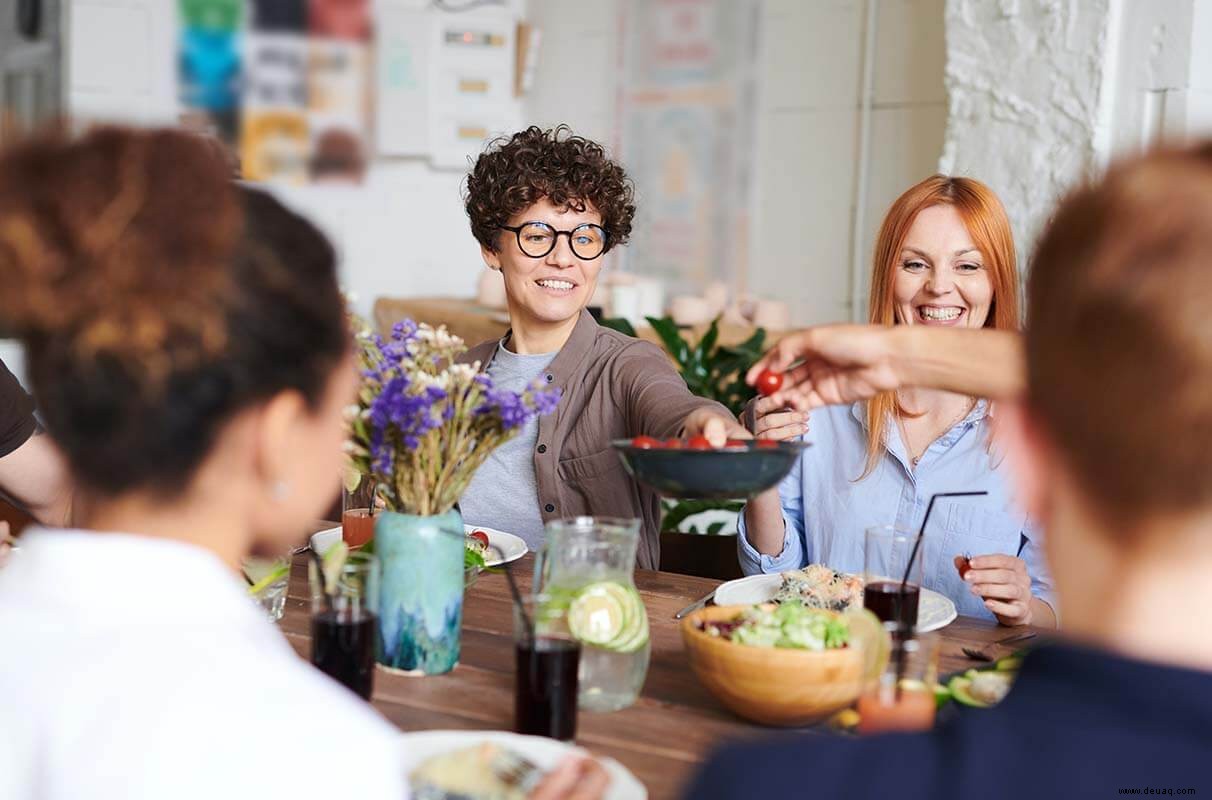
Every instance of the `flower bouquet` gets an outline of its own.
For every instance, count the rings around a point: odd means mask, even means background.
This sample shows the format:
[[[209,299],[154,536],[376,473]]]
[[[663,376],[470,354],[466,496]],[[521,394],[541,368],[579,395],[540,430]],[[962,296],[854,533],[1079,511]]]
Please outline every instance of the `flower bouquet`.
[[[387,340],[360,324],[355,334],[361,381],[358,403],[350,410],[351,437],[347,449],[353,468],[375,481],[377,496],[387,510],[375,521],[375,551],[383,562],[380,609],[381,645],[380,662],[390,667],[432,673],[449,671],[457,660],[463,584],[464,540],[462,521],[454,507],[476,471],[494,449],[512,437],[533,417],[554,411],[560,399],[559,389],[537,385],[521,393],[494,388],[490,375],[480,372],[480,365],[454,363],[465,348],[462,340],[445,331],[407,321],[396,324]]]

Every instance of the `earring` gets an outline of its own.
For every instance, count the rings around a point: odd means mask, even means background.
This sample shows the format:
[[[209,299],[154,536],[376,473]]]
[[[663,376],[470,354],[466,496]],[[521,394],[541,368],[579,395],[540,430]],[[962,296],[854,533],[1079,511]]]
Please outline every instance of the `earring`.
[[[288,483],[284,481],[275,481],[271,487],[271,494],[274,499],[280,501],[285,499],[290,494],[290,488]]]

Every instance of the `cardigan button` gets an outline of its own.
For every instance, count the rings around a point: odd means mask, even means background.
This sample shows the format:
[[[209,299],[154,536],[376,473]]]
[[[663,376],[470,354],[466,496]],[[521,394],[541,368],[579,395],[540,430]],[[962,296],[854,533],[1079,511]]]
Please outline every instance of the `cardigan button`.
[[[548,447],[544,444],[540,444],[537,449],[537,451],[541,454],[546,452]]]
[[[545,510],[547,513],[551,513],[555,511],[555,505],[549,503],[545,505]]]

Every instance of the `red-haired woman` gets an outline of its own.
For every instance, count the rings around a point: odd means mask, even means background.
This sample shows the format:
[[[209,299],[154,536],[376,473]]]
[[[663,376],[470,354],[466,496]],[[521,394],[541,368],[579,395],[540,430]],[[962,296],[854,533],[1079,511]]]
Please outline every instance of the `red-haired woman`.
[[[890,524],[917,531],[933,493],[985,490],[985,497],[947,498],[936,503],[922,549],[924,585],[951,598],[961,614],[995,617],[1004,624],[1055,624],[1051,589],[1037,533],[1012,499],[997,456],[989,447],[990,404],[980,397],[929,389],[906,388],[879,393],[869,402],[817,409],[811,416],[812,444],[783,484],[750,502],[741,518],[738,556],[746,573],[778,572],[818,562],[848,572],[862,571],[865,528]],[[875,248],[869,319],[875,324],[1013,330],[1019,329],[1018,279],[1014,244],[1005,211],[992,191],[976,180],[935,175],[910,188],[893,203],[881,227]],[[771,397],[752,404],[749,422],[758,438],[783,439],[803,436],[809,429],[808,413],[786,410]],[[970,554],[970,569],[961,577],[958,565]]]

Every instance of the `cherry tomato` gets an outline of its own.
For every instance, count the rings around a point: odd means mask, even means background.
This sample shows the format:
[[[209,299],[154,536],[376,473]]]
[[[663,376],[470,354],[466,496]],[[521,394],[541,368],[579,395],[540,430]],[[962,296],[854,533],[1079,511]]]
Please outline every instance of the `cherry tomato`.
[[[726,447],[743,447],[747,446],[747,441],[738,439],[730,439],[726,441]]]
[[[662,447],[662,441],[648,436],[638,436],[632,440],[631,445],[636,448],[643,449],[658,449]]]
[[[764,396],[769,396],[775,394],[783,386],[783,374],[768,369],[764,369],[758,374],[755,385],[759,393]]]
[[[685,444],[681,439],[672,438],[665,441],[664,447],[668,449],[684,449]]]
[[[972,569],[971,564],[969,559],[961,555],[957,555],[954,559],[954,563],[961,579],[965,578],[968,572]]]
[[[469,537],[476,540],[486,547],[489,545],[489,537],[484,531],[476,529],[469,534]]]
[[[706,437],[700,435],[690,438],[687,444],[688,449],[697,450],[710,450],[712,447],[709,441]]]
[[[760,439],[756,441],[756,447],[761,448],[770,449],[779,447],[779,442],[771,439]]]

